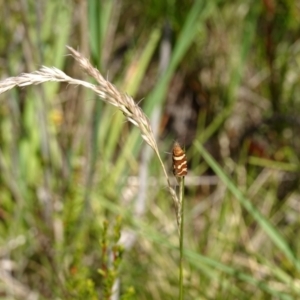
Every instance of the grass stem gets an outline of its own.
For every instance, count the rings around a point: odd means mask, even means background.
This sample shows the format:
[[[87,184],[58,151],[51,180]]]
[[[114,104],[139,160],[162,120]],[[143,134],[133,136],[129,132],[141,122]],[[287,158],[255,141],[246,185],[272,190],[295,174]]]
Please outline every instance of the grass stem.
[[[184,291],[183,276],[183,236],[184,228],[184,177],[179,177],[179,200],[180,206],[179,204],[180,214],[180,243],[179,248],[180,252],[179,271],[179,300],[183,300]]]

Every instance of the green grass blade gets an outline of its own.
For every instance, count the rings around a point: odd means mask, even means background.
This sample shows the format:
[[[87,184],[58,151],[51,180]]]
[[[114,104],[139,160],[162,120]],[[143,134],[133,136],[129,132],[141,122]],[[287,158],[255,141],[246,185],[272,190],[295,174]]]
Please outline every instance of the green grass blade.
[[[195,36],[198,31],[194,29],[198,27],[204,25],[204,20],[210,13],[215,6],[215,2],[213,1],[208,2],[199,0],[195,2],[186,18],[186,21],[183,27],[177,42],[176,43],[173,54],[171,58],[170,63],[165,73],[162,75],[152,93],[148,96],[144,109],[147,114],[151,114],[152,111],[157,104],[161,105],[163,101],[166,94],[169,83],[178,65],[189,48],[194,40]]]
[[[212,157],[204,148],[199,141],[195,141],[194,144],[208,164],[227,187],[231,192],[239,201],[242,205],[252,216],[266,233],[274,243],[285,255],[295,266],[300,271],[300,262],[297,260],[292,251],[284,239],[275,227],[261,214],[243,194],[234,184],[224,172],[221,168]]]

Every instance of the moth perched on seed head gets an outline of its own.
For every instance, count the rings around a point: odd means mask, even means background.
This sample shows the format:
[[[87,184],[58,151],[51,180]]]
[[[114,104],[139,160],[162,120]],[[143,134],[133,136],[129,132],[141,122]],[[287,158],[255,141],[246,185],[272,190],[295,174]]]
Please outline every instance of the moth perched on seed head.
[[[180,146],[178,142],[175,142],[173,148],[173,174],[177,177],[182,177],[187,175],[187,163],[186,156],[184,152]]]

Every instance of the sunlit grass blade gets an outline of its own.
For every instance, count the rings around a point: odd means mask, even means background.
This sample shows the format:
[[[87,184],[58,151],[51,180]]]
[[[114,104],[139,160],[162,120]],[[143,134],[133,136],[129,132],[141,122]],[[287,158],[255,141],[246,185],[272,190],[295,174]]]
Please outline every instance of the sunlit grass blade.
[[[239,200],[242,205],[256,221],[266,233],[273,242],[285,255],[298,270],[300,270],[300,263],[298,259],[294,255],[287,243],[277,229],[262,215],[233,183],[212,157],[204,148],[199,141],[195,141],[194,146],[196,147],[207,163],[214,171],[217,175],[223,182],[235,197]]]
[[[147,100],[144,107],[146,113],[151,114],[152,110],[156,105],[160,105],[164,102],[164,98],[166,94],[169,83],[178,65],[184,56],[194,40],[197,33],[204,24],[205,18],[207,18],[213,10],[216,5],[214,1],[207,2],[199,0],[195,1],[188,14],[177,41],[176,42],[169,65],[165,73],[161,76],[152,92],[147,96]]]
[[[248,161],[251,165],[269,168],[271,169],[275,169],[288,172],[296,172],[299,170],[299,166],[294,164],[276,161],[268,159],[252,156],[250,156]]]

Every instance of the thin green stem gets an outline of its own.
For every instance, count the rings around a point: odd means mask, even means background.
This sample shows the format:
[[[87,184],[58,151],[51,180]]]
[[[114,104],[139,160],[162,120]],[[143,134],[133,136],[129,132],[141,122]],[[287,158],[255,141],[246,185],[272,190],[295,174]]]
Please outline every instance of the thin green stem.
[[[179,180],[179,197],[180,223],[180,253],[179,272],[179,300],[183,300],[184,291],[183,278],[183,244],[184,216],[184,177],[180,177]]]

